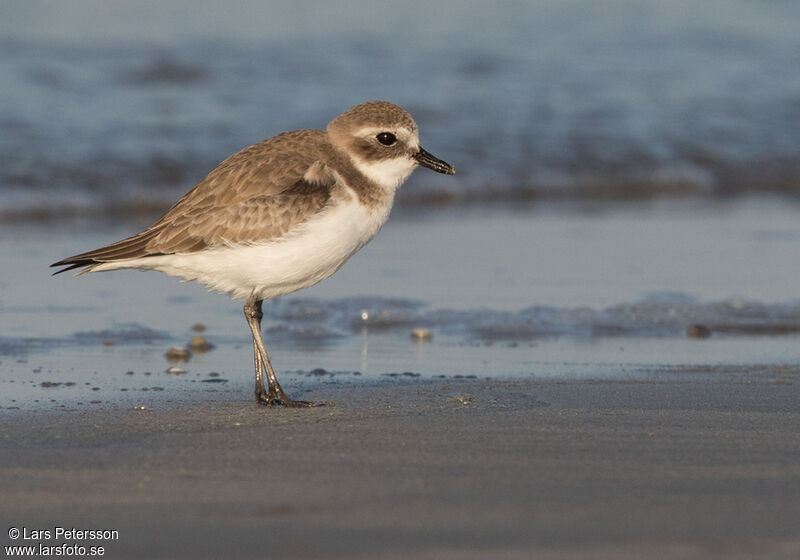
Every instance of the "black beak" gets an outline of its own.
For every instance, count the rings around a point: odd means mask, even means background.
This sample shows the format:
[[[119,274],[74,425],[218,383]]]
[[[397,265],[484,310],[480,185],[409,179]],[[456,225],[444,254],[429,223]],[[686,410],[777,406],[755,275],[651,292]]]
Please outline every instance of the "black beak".
[[[419,151],[413,156],[419,165],[423,166],[440,173],[451,175],[455,174],[455,168],[449,164],[435,157],[420,147]]]

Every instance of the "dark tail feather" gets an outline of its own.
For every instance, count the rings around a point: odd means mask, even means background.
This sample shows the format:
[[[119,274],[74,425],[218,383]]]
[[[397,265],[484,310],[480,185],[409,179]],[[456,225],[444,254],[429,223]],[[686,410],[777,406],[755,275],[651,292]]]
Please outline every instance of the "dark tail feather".
[[[65,268],[54,273],[55,275],[72,270],[105,262],[110,262],[142,257],[156,254],[147,251],[147,245],[160,231],[163,226],[157,225],[135,235],[112,244],[90,251],[68,257],[50,265],[52,267],[64,266]]]
[[[69,271],[80,268],[92,265],[97,263],[97,261],[87,259],[85,260],[78,260],[74,261],[70,259],[65,259],[52,264],[49,266],[52,267],[64,266],[67,267],[53,273],[53,276]]]

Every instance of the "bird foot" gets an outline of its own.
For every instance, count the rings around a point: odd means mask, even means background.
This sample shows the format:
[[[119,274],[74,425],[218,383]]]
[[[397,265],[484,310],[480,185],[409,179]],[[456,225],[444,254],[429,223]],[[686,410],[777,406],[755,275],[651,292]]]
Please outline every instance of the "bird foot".
[[[329,406],[333,406],[334,402],[316,402],[300,400],[294,400],[290,398],[282,391],[272,391],[268,394],[256,394],[257,403],[263,406],[272,407],[301,408]]]

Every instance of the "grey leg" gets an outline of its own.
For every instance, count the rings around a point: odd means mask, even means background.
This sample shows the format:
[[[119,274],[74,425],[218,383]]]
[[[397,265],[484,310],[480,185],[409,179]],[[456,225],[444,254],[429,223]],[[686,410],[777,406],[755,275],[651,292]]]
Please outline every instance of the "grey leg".
[[[254,338],[253,346],[254,350],[255,380],[255,392],[256,400],[260,402],[266,400],[267,396],[267,392],[264,385],[263,374],[263,365],[260,352]]]
[[[288,407],[298,407],[319,406],[318,404],[306,401],[296,401],[289,398],[281,388],[268,357],[261,333],[262,307],[263,300],[258,299],[254,296],[250,296],[244,306],[244,314],[252,333],[254,349],[255,381],[255,396],[258,403],[269,406],[281,405]],[[266,372],[268,392],[264,386],[263,373]]]

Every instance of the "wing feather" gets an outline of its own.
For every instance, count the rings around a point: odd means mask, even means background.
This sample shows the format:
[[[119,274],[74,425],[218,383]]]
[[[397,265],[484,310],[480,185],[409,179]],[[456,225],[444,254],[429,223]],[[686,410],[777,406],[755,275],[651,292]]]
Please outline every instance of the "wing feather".
[[[57,273],[99,263],[139,259],[148,256],[179,253],[190,253],[210,248],[261,242],[279,238],[320,210],[329,202],[331,190],[337,181],[337,174],[325,164],[329,147],[323,131],[303,130],[283,134],[249,147],[227,158],[175,204],[159,221],[140,233],[107,246],[66,258],[50,266],[68,266]]]

